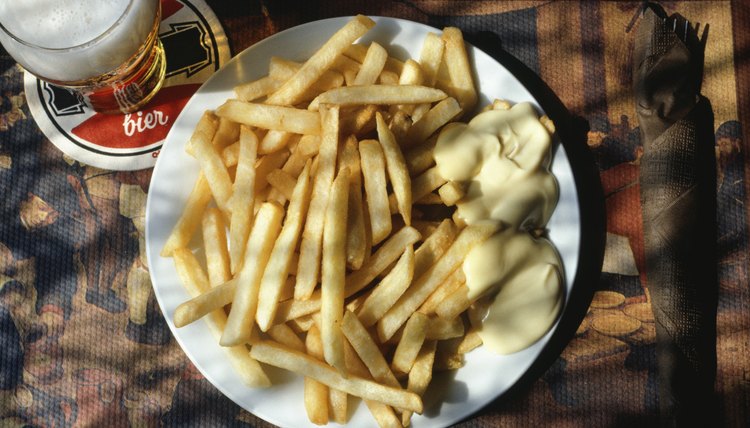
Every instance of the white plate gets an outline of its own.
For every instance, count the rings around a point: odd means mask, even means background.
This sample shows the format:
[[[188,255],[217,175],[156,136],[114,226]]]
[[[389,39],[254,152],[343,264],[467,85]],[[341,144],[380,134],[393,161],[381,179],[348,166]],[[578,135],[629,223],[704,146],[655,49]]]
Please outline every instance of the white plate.
[[[175,308],[189,297],[179,282],[171,259],[160,258],[159,252],[182,210],[199,170],[198,163],[184,152],[184,146],[204,110],[216,108],[233,95],[232,88],[239,83],[258,78],[266,74],[269,58],[276,55],[295,60],[304,60],[350,18],[343,17],[311,22],[276,34],[247,49],[234,58],[206,82],[187,104],[168,135],[154,170],[148,197],[146,216],[146,243],[152,281],[156,296],[167,322],[179,344],[194,364],[208,380],[232,400],[250,412],[272,423],[286,427],[310,426],[303,404],[303,390],[301,378],[288,376],[282,378],[281,383],[268,389],[253,389],[245,387],[234,374],[222,350],[203,321],[176,330],[172,321]],[[451,425],[470,415],[506,392],[528,370],[552,335],[552,331],[528,349],[509,356],[498,356],[480,348],[468,354],[465,367],[455,372],[436,376],[425,400],[425,413],[412,418],[414,427],[435,427]],[[566,273],[567,292],[569,296],[578,265],[580,237],[580,219],[576,189],[570,164],[562,145],[558,145],[555,153],[553,171],[560,183],[560,201],[549,225],[550,236],[560,252]],[[485,53],[475,48],[469,48],[481,94],[480,106],[495,98],[505,99],[514,103],[528,101],[538,105],[535,99],[511,73]],[[374,19],[378,24],[365,36],[364,41],[379,41],[393,56],[418,58],[424,36],[429,32],[441,32],[431,27],[405,20],[379,17]],[[359,405],[351,418],[352,427],[375,426],[374,421],[365,406]]]

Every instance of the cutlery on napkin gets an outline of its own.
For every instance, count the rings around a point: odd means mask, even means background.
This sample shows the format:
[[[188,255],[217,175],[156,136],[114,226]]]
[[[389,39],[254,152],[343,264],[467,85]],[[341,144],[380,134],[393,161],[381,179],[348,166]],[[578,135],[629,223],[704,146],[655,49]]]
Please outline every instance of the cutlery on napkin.
[[[712,111],[709,100],[700,94],[707,26],[699,39],[699,25],[695,26],[678,14],[668,16],[658,4],[646,3],[636,36],[634,52],[634,90],[644,152],[640,165],[640,183],[646,257],[646,277],[656,324],[656,347],[659,376],[659,396],[660,418],[663,426],[707,426],[715,422],[713,390],[716,370],[716,312],[718,288],[716,266],[716,170]]]

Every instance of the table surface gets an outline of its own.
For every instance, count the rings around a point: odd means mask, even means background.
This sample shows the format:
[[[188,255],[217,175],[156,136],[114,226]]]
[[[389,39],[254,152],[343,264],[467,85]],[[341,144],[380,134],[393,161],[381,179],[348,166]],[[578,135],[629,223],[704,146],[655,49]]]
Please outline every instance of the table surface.
[[[156,426],[160,425],[271,426],[223,397],[190,363],[173,338],[152,295],[136,294],[129,285],[146,273],[142,224],[151,171],[115,172],[85,166],[66,157],[45,138],[29,113],[23,90],[22,70],[0,49],[0,247],[0,423],[4,426]],[[439,27],[458,26],[469,40],[492,40],[544,81],[575,118],[587,125],[587,144],[596,161],[605,197],[607,241],[602,275],[588,285],[595,291],[589,311],[572,340],[532,381],[462,422],[461,426],[604,426],[653,424],[658,418],[654,325],[648,303],[638,179],[641,144],[631,91],[631,55],[634,33],[630,27],[641,2],[423,1],[208,1],[228,35],[233,54],[278,31],[312,20],[359,13],[404,18]],[[748,295],[747,172],[750,77],[750,8],[741,1],[663,1],[664,9],[710,25],[703,90],[714,108],[717,151],[719,286],[716,392],[720,402],[717,425],[744,426],[750,418],[750,306]],[[129,302],[148,298],[147,322],[139,324],[130,319]]]

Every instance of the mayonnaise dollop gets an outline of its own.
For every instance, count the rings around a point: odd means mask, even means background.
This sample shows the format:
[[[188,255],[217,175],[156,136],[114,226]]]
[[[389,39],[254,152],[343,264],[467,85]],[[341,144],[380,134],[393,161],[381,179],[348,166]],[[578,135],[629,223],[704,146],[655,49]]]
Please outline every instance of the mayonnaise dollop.
[[[482,312],[479,333],[485,345],[499,354],[515,353],[533,344],[549,330],[559,315],[564,297],[562,263],[552,243],[546,239],[533,237],[530,232],[546,227],[559,198],[558,184],[550,169],[552,136],[541,123],[531,103],[520,103],[507,110],[491,110],[479,114],[467,124],[454,123],[445,127],[439,135],[434,153],[438,171],[443,178],[465,184],[468,192],[457,204],[457,215],[468,224],[491,221],[501,224],[500,231],[470,251],[462,265],[470,298]]]

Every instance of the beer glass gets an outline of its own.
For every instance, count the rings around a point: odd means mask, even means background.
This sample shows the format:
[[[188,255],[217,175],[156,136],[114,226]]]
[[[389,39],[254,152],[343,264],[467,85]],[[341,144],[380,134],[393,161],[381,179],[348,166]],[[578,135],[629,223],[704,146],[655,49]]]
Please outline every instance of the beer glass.
[[[160,89],[165,75],[166,61],[158,35],[161,9],[159,0],[2,0],[0,4],[0,42],[11,56],[30,73],[53,84],[74,90],[90,104],[95,111],[105,113],[130,113],[144,106]]]

